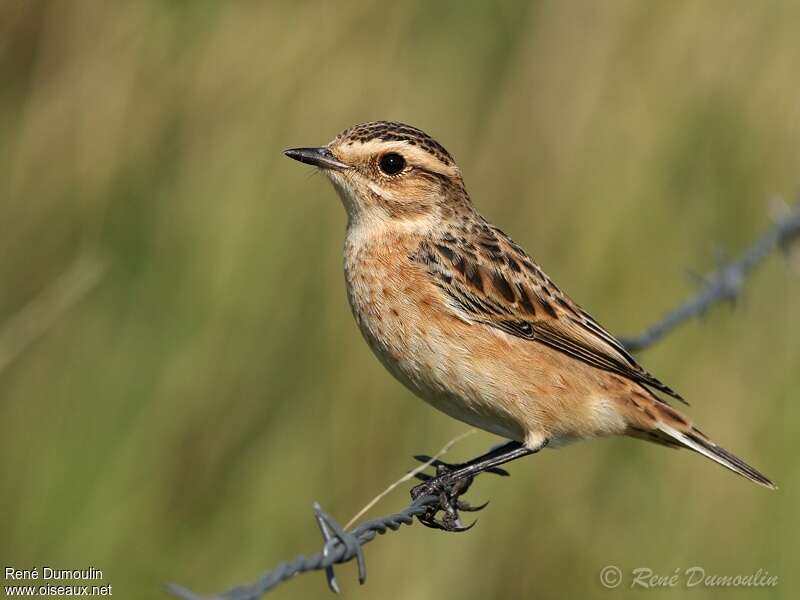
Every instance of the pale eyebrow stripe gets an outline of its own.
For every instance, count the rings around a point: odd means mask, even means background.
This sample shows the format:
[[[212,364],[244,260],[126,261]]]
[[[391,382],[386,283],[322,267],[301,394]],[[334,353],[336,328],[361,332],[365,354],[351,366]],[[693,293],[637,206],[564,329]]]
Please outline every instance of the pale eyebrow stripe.
[[[437,158],[422,148],[405,140],[393,141],[382,141],[377,139],[366,142],[355,142],[345,145],[343,149],[346,153],[351,152],[355,154],[382,154],[393,150],[402,154],[409,162],[429,171],[450,177],[457,175],[459,171],[455,165],[446,165]]]

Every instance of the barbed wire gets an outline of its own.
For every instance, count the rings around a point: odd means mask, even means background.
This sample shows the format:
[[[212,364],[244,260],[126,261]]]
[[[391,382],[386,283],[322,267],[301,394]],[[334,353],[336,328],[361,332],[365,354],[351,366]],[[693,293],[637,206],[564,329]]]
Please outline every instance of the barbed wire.
[[[768,257],[775,249],[787,247],[790,241],[800,236],[800,201],[793,207],[784,206],[784,213],[735,260],[722,264],[712,273],[705,277],[698,278],[701,283],[700,290],[687,300],[670,311],[659,321],[637,336],[619,338],[621,343],[629,350],[633,352],[641,350],[653,344],[682,324],[694,318],[704,315],[713,305],[727,301],[734,301],[740,293],[748,275]]]
[[[268,592],[285,581],[301,573],[320,570],[325,571],[329,588],[337,594],[340,590],[333,570],[333,566],[356,559],[358,567],[358,579],[362,585],[366,580],[366,565],[362,548],[379,535],[398,530],[403,525],[412,525],[415,517],[423,515],[432,506],[440,502],[439,497],[427,495],[418,498],[399,512],[367,521],[349,531],[345,530],[315,502],[313,507],[316,520],[324,539],[324,545],[321,551],[307,557],[302,555],[290,562],[283,562],[252,584],[239,586],[214,596],[201,596],[186,588],[173,583],[166,586],[167,592],[182,600],[258,600]],[[667,313],[665,317],[639,335],[620,340],[631,351],[643,350],[657,342],[680,325],[704,314],[714,305],[736,299],[740,293],[748,275],[774,251],[779,248],[787,249],[790,242],[800,237],[800,201],[793,208],[783,204],[783,213],[736,259],[720,266],[711,274],[703,278],[700,290],[689,299]]]
[[[415,517],[424,514],[431,505],[438,504],[440,500],[435,496],[430,495],[417,498],[408,507],[397,513],[367,521],[349,532],[344,531],[333,518],[322,510],[318,503],[314,504],[315,517],[322,533],[325,543],[322,550],[308,557],[300,556],[291,562],[284,562],[252,584],[237,587],[210,598],[198,595],[190,590],[175,584],[167,584],[166,590],[181,600],[257,600],[276,586],[300,573],[316,570],[325,570],[329,588],[337,594],[340,590],[333,571],[333,565],[347,562],[355,558],[358,565],[359,583],[363,584],[366,580],[366,568],[362,548],[379,534],[385,534],[388,530],[396,531],[403,525],[412,525]]]

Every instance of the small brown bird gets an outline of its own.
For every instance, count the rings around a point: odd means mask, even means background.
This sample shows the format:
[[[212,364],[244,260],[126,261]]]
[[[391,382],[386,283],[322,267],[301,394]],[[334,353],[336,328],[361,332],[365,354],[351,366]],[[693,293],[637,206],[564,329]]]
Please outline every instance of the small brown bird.
[[[690,449],[765,487],[776,487],[768,478],[712,441],[656,393],[683,400],[676,392],[643,369],[624,347],[593,318],[560,290],[522,248],[480,215],[470,202],[460,171],[449,152],[426,133],[405,124],[380,121],[358,125],[339,134],[327,147],[287,149],[286,156],[320,168],[331,179],[348,213],[345,247],[345,275],[351,309],[366,341],[385,367],[414,393],[448,415],[512,441],[466,463],[441,469],[439,475],[415,489],[414,495],[446,493],[444,522],[426,514],[427,525],[458,530],[458,482],[470,483],[474,475],[548,446],[555,447],[580,439],[606,435],[626,435],[673,447]]]

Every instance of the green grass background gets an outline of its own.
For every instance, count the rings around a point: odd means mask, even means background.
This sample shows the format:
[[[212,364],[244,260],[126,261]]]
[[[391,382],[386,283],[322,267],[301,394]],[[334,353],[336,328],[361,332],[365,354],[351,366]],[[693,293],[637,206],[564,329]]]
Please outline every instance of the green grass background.
[[[6,567],[102,568],[117,598],[161,598],[160,584],[175,580],[203,592],[220,591],[320,545],[310,506],[315,499],[342,522],[412,465],[411,454],[434,451],[467,427],[428,408],[387,375],[362,342],[346,303],[340,264],[345,214],[327,181],[280,154],[287,147],[325,143],[346,126],[373,119],[403,120],[433,133],[458,159],[476,206],[532,253],[560,285],[618,334],[634,333],[693,291],[685,270],[708,271],[719,251],[735,252],[766,228],[777,197],[792,198],[799,188],[800,143],[800,4],[786,1],[430,2],[46,2],[3,0],[0,11],[0,339],[9,345],[25,333],[9,327],[85,251],[94,252],[108,265],[97,286],[23,349],[0,371],[0,563]],[[760,567],[782,578],[772,591],[692,589],[692,598],[798,597],[800,473],[796,443],[800,420],[800,279],[789,261],[774,257],[754,276],[736,309],[722,307],[643,354],[643,364],[694,402],[689,412],[708,434],[773,477],[782,488],[771,494],[694,455],[620,439],[580,444],[514,464],[510,480],[486,477],[475,484],[472,501],[492,500],[476,528],[466,535],[445,535],[416,526],[368,546],[369,581],[359,589],[352,564],[337,570],[348,598],[677,598],[683,591],[604,590],[597,578],[602,566],[649,567],[662,574],[697,565],[715,574],[752,573]],[[324,576],[301,576],[274,593],[275,598],[328,598]],[[456,460],[484,450],[497,439],[481,432],[451,451]],[[401,487],[372,513],[389,513],[407,503],[407,489]]]

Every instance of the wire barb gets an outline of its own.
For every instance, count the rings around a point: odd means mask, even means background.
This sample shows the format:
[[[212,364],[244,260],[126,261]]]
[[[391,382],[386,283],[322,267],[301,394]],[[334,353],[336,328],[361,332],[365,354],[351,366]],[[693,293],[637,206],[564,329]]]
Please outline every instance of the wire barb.
[[[359,582],[362,586],[366,580],[366,564],[361,546],[356,538],[343,530],[333,518],[322,510],[319,503],[314,502],[314,509],[316,519],[326,543],[322,552],[324,559],[328,559],[332,550],[332,543],[340,542],[345,548],[345,559],[349,561],[354,555],[357,561]],[[333,565],[331,564],[325,568],[328,584],[331,590],[338,594],[340,590],[334,574]]]

